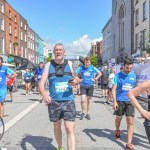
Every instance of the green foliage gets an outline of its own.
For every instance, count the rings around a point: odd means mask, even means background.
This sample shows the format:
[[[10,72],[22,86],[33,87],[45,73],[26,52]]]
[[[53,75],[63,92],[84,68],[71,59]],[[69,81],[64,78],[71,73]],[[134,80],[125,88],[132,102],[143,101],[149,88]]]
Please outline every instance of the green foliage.
[[[50,62],[52,59],[52,57],[50,56],[47,57],[47,62]]]
[[[97,67],[98,63],[98,59],[97,56],[92,56],[90,57],[91,63],[92,65],[96,67]]]

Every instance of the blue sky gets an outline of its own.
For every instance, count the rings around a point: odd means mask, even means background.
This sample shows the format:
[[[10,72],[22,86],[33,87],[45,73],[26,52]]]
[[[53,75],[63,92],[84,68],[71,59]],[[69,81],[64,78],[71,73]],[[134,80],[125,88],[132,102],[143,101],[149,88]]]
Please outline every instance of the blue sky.
[[[105,24],[111,16],[112,6],[112,0],[6,0],[12,6],[27,20],[30,27],[41,36],[41,38],[47,41],[51,46],[55,43],[60,42],[64,43],[68,49],[70,49],[74,54],[77,51],[83,55],[85,55],[90,48],[91,42],[96,39],[100,39],[101,35],[101,31]]]

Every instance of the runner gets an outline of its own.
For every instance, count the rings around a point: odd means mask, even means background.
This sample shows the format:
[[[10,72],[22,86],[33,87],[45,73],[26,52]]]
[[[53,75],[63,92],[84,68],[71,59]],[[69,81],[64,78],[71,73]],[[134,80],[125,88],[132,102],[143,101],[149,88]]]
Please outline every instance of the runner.
[[[6,96],[7,90],[6,80],[7,76],[9,78],[14,78],[18,75],[17,74],[7,67],[3,65],[2,66],[3,60],[2,56],[1,58],[0,56],[0,117],[3,118],[4,112],[4,103],[3,105]]]
[[[132,59],[126,59],[124,62],[124,66],[123,71],[116,74],[113,80],[112,94],[114,102],[113,107],[114,111],[115,109],[114,115],[116,115],[115,123],[116,129],[116,134],[115,132],[116,139],[120,139],[121,138],[120,133],[120,126],[122,118],[122,117],[125,113],[126,116],[127,126],[127,135],[128,139],[127,140],[126,149],[130,150],[134,150],[132,143],[133,132],[134,124],[133,126],[134,118],[134,107],[130,102],[127,96],[127,94],[134,86],[136,82],[136,75],[131,71],[133,66],[133,62]]]
[[[7,90],[9,90],[10,96],[10,102],[14,101],[13,100],[13,87],[15,80],[14,78],[7,78]]]
[[[26,73],[24,74],[24,78],[26,91],[26,95],[29,94],[30,96],[31,92],[30,94],[31,86],[31,80],[34,75],[31,73],[29,69],[26,69]]]
[[[54,122],[54,132],[55,136],[58,146],[58,150],[63,150],[62,145],[62,129],[61,131],[62,118],[64,121],[64,123],[67,134],[68,149],[71,150],[75,150],[75,137],[74,130],[75,126],[76,110],[74,100],[74,96],[72,90],[72,86],[78,83],[76,82],[80,80],[76,77],[71,81],[72,77],[74,77],[74,73],[72,68],[72,64],[70,61],[64,60],[64,54],[65,52],[63,44],[59,43],[54,46],[54,50],[53,50],[55,58],[55,59],[45,65],[44,71],[42,75],[42,77],[39,83],[39,90],[42,96],[43,96],[43,100],[47,103],[48,103],[48,109],[49,113],[50,121]],[[46,91],[44,86],[48,78],[49,82],[49,89],[50,97]]]
[[[38,89],[38,84],[42,76],[44,70],[44,63],[42,62],[39,63],[39,67],[37,67],[35,72],[35,77],[37,80],[36,82],[37,82],[36,88]],[[42,98],[40,94],[40,100],[39,99],[40,103],[42,103]],[[39,91],[39,90],[38,90]]]
[[[91,119],[90,114],[91,106],[91,102],[93,94],[94,88],[94,82],[98,80],[101,75],[101,73],[98,69],[91,65],[91,62],[89,57],[87,57],[84,59],[84,63],[85,65],[78,68],[75,72],[76,76],[77,75],[80,73],[81,73],[80,88],[81,100],[81,105],[82,113],[80,119],[81,120],[85,117],[89,120]],[[85,109],[84,102],[87,95],[87,112],[86,117],[85,114]],[[94,78],[94,75],[97,73],[98,74],[96,78]]]

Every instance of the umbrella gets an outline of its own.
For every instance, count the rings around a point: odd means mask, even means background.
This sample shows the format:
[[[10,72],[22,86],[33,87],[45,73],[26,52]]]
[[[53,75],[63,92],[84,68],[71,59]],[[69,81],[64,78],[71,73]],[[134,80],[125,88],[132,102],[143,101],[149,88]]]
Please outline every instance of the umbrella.
[[[28,61],[28,62],[22,65],[17,67],[16,70],[20,70],[31,69],[35,69],[37,67],[30,61]]]

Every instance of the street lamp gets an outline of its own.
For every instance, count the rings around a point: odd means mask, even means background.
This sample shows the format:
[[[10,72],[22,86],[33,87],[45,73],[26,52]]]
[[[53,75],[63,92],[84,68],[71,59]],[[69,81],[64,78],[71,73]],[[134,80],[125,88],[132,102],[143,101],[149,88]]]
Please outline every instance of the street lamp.
[[[145,129],[147,136],[147,137],[150,143],[150,121],[146,119],[145,118],[144,127],[145,125]],[[150,113],[150,95],[148,95],[148,110]]]

